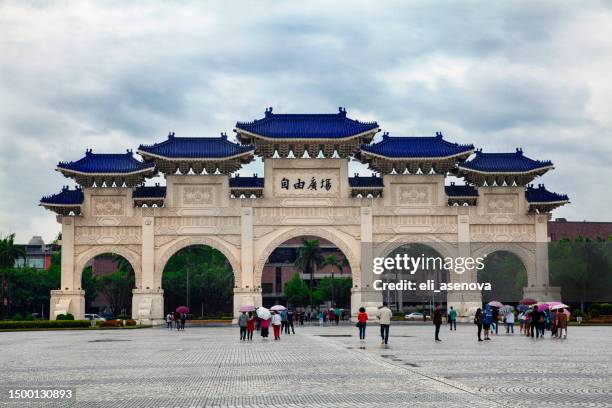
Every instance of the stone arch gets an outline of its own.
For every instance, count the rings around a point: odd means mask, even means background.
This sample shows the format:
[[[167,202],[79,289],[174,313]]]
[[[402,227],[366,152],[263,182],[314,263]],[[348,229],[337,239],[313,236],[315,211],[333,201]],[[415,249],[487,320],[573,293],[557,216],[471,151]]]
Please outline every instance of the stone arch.
[[[351,273],[353,280],[353,284],[360,284],[361,276],[360,260],[358,256],[351,248],[351,247],[340,234],[338,230],[332,230],[322,227],[297,227],[279,232],[265,247],[256,261],[254,267],[254,279],[253,281],[255,286],[261,286],[263,269],[268,258],[275,249],[285,242],[291,239],[303,236],[310,236],[322,238],[330,242],[340,249],[348,261],[351,269]]]
[[[508,252],[516,256],[522,263],[527,273],[528,281],[528,285],[536,281],[536,269],[535,246],[531,252],[531,250],[520,244],[508,242],[497,242],[493,243],[487,243],[473,250],[471,255],[475,258],[482,257],[495,252]]]
[[[208,237],[196,236],[176,240],[172,243],[160,254],[155,263],[154,287],[161,288],[163,270],[169,259],[180,250],[190,246],[199,245],[204,245],[215,249],[222,253],[227,259],[231,265],[234,276],[235,286],[241,288],[241,270],[239,258],[234,254],[233,249],[222,240],[215,237]]]
[[[458,249],[456,244],[448,242],[433,236],[419,235],[397,235],[387,242],[376,243],[373,252],[373,257],[385,257],[405,244],[421,244],[429,247],[435,250],[443,257],[453,257],[457,256]]]
[[[81,288],[82,273],[85,266],[90,260],[99,255],[110,253],[120,255],[128,261],[134,270],[136,288],[140,288],[142,281],[141,258],[141,254],[134,251],[123,246],[113,245],[105,245],[92,247],[76,257],[75,264],[73,288]]]

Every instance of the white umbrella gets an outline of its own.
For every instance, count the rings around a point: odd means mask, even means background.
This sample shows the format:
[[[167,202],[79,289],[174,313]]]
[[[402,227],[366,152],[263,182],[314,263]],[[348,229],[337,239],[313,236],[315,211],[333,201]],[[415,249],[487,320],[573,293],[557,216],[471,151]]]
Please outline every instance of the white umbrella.
[[[275,305],[271,307],[270,310],[275,311],[281,311],[286,310],[286,307],[282,305]]]
[[[271,317],[271,313],[270,312],[267,308],[261,307],[259,307],[256,311],[257,316],[261,319],[266,320],[270,318]]]
[[[553,305],[550,309],[552,310],[555,310],[569,308],[569,306],[562,303],[558,304]]]

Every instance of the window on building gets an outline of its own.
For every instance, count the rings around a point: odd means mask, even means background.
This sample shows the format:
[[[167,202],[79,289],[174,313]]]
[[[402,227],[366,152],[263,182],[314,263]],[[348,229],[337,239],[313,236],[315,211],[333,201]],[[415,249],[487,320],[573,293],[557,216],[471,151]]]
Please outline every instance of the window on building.
[[[269,294],[273,293],[273,284],[271,283],[262,283],[262,294]]]

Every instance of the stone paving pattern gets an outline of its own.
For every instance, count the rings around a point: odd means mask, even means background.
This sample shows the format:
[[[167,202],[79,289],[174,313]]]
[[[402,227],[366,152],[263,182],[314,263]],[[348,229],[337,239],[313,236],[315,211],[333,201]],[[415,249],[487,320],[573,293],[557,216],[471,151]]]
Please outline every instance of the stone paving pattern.
[[[451,334],[445,325],[441,331],[442,343],[433,342],[433,326],[418,324],[392,325],[389,347],[381,347],[377,325],[368,326],[366,344],[361,344],[352,325],[324,327],[297,327],[298,334],[282,337],[281,341],[263,340],[256,333],[253,343],[240,343],[235,327],[192,327],[181,333],[160,328],[118,331],[73,331],[0,333],[0,388],[39,387],[75,387],[77,394],[77,402],[13,403],[2,396],[0,407],[160,407],[259,406],[273,407],[302,406],[325,407],[465,407],[519,406],[523,407],[568,406],[612,407],[612,327],[570,327],[569,340],[533,340],[521,336],[493,335],[490,342],[475,342],[475,326],[461,325]]]

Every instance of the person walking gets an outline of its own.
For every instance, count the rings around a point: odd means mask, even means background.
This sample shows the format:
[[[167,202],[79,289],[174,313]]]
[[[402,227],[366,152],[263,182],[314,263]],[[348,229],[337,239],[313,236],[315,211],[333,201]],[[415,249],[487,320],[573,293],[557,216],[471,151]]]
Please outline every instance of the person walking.
[[[499,315],[499,311],[497,307],[493,307],[491,311],[492,315],[492,318],[491,322],[492,328],[497,336],[498,334],[498,327]]]
[[[392,311],[388,307],[388,303],[383,301],[383,306],[379,309],[378,314],[379,322],[380,324],[381,344],[388,344],[389,332],[390,324],[392,316]]]
[[[442,322],[442,315],[439,304],[436,304],[434,311],[433,318],[433,323],[435,326],[435,341],[442,341],[439,337],[439,333]]]
[[[173,314],[173,319],[176,330],[179,331],[180,329],[180,317],[179,313],[175,311]]]
[[[474,324],[477,325],[477,334],[478,340],[479,342],[483,341],[481,337],[481,335],[483,327],[483,317],[481,308],[477,308],[474,319]]]
[[[281,325],[281,332],[285,332],[287,329],[287,309],[280,311]]]
[[[165,318],[168,330],[172,330],[172,314],[169,312],[166,316],[166,318]]]
[[[565,313],[565,309],[560,309],[557,314],[557,327],[559,339],[560,338],[566,339],[567,337],[568,317]]]
[[[247,340],[252,341],[253,337],[253,333],[255,329],[255,325],[256,319],[254,313],[249,312],[249,317],[247,321]]]
[[[455,330],[456,332],[456,323],[457,313],[455,309],[454,309],[452,305],[448,314],[448,321],[450,328],[451,331]]]
[[[490,340],[489,336],[491,327],[492,319],[493,314],[490,306],[486,305],[484,312],[483,320],[484,340]]]
[[[509,311],[506,315],[505,317],[506,327],[506,333],[509,334],[511,333],[514,334],[514,328],[515,316],[513,311]]]
[[[181,331],[184,331],[185,327],[185,324],[187,319],[187,315],[185,313],[181,313],[179,317],[180,321],[180,327]]]
[[[277,312],[273,312],[272,319],[271,323],[273,327],[274,336],[274,340],[280,340],[281,326],[282,320],[281,322],[281,317]]]
[[[323,326],[324,325],[325,315],[324,311],[320,311],[319,314],[319,326]]]
[[[248,320],[249,320],[247,315],[244,311],[238,318],[238,323],[240,334],[240,339],[241,341],[245,341],[247,337],[247,330]]]
[[[293,310],[289,310],[287,311],[286,328],[286,334],[290,334],[291,330],[291,334],[295,334],[294,325],[295,316]]]
[[[267,339],[269,331],[270,319],[261,319],[260,324],[260,332],[261,336],[263,339]]]
[[[541,317],[543,318],[537,308],[537,306],[534,306],[530,314],[530,335],[533,339],[533,337],[539,338],[539,333],[540,335],[538,324]]]
[[[341,312],[339,308],[336,306],[333,311],[334,311],[334,320],[337,327],[339,324]]]
[[[357,326],[359,329],[359,337],[361,342],[365,341],[366,326],[367,324],[368,316],[364,307],[360,307],[359,312],[357,317],[358,323],[357,321]]]

